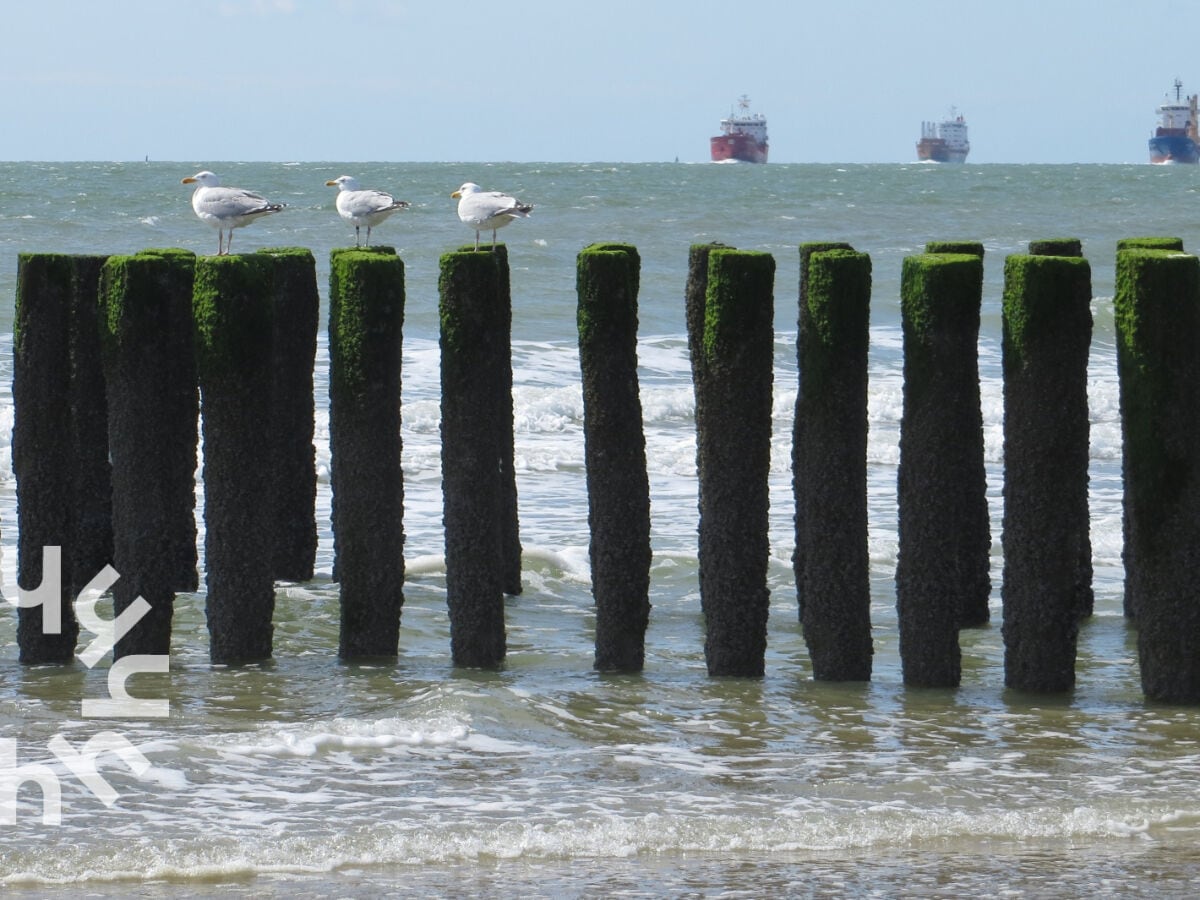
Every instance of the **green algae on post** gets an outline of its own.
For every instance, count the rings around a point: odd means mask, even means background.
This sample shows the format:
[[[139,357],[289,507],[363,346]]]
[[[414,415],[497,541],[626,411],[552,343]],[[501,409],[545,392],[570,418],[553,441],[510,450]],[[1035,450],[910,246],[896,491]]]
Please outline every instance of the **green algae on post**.
[[[896,586],[903,678],[907,685],[950,687],[959,684],[961,669],[958,628],[983,624],[988,620],[990,531],[987,505],[977,352],[983,273],[983,258],[972,254],[924,254],[905,258],[902,266],[901,305],[904,348],[904,379],[898,481],[898,556]]]
[[[113,565],[122,576],[113,587],[114,609],[119,614],[141,595],[151,608],[116,645],[116,656],[169,653],[175,593],[196,590],[198,584],[197,531],[195,517],[195,473],[197,465],[199,399],[193,337],[192,306],[195,255],[187,251],[142,251],[134,256],[111,256],[101,273],[100,302],[102,357],[109,402],[109,432],[112,467]]]
[[[641,261],[635,247],[619,244],[595,244],[581,251],[577,259],[577,318],[584,413],[584,437],[588,496],[592,590],[596,606],[595,669],[602,671],[639,672],[644,666],[645,634],[649,616],[649,574],[651,559],[649,490],[637,369],[637,302]]]
[[[1195,594],[1200,562],[1195,550],[1200,543],[1200,388],[1200,355],[1196,351],[1196,337],[1200,332],[1200,259],[1179,252],[1132,249],[1118,252],[1115,302],[1124,458],[1127,593],[1132,593],[1138,632],[1138,646],[1143,692],[1150,701],[1194,704],[1200,702],[1200,629]]]
[[[212,662],[225,663],[266,660],[272,656],[274,585],[271,554],[271,482],[263,475],[270,463],[268,426],[270,421],[273,261],[268,255],[202,257],[196,261],[193,300],[197,364],[202,402],[202,415],[206,582],[206,609]]]
[[[801,300],[798,337],[799,377],[793,435],[793,487],[796,506],[794,565],[803,631],[817,681],[869,681],[873,652],[870,618],[870,583],[867,519],[867,362],[872,265],[869,256],[844,248],[817,250],[817,245],[802,247]]]
[[[709,674],[757,677],[764,674],[769,593],[766,582],[769,555],[768,511],[774,336],[773,286],[775,263],[770,254],[721,248],[709,250],[702,333],[695,342],[701,357],[702,375],[698,380],[696,421],[700,508],[699,549],[701,603],[706,625],[705,656]]]
[[[982,258],[985,252],[982,242],[970,240],[934,240],[926,243],[925,254],[963,254],[975,256]]]
[[[1169,236],[1146,236],[1123,238],[1118,240],[1116,247],[1118,253],[1125,250],[1141,249],[1146,250],[1158,250],[1182,252],[1184,247],[1182,238]]]
[[[398,256],[378,247],[334,251],[331,257],[329,328],[330,364],[330,434],[336,579],[339,583],[341,620],[338,656],[344,659],[397,656],[405,574],[403,514],[404,504],[401,425],[402,350],[405,297],[404,264]]]
[[[1004,445],[1003,577],[1002,584],[1006,687],[1027,691],[1062,692],[1074,687],[1078,620],[1091,613],[1092,601],[1088,495],[1089,432],[1087,371],[1092,329],[1090,267],[1086,260],[1061,254],[1052,256],[1016,255],[1006,258],[1003,303]]]

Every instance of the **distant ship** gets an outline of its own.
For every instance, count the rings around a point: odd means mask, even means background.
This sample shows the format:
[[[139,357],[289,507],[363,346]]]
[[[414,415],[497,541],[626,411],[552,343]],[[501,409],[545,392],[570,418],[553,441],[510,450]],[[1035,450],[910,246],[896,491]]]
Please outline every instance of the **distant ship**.
[[[738,111],[720,121],[721,134],[710,138],[711,159],[715,162],[739,161],[753,163],[766,163],[768,158],[767,121],[765,115],[749,113],[749,98],[743,94],[738,102]]]
[[[1150,162],[1156,164],[1174,163],[1195,164],[1200,161],[1200,137],[1197,133],[1197,96],[1193,95],[1183,98],[1181,93],[1182,82],[1177,78],[1174,83],[1175,93],[1175,103],[1166,102],[1157,108],[1159,123],[1154,134],[1149,140]]]
[[[969,152],[968,129],[963,116],[959,115],[952,108],[949,118],[938,123],[926,121],[922,123],[921,137],[916,147],[919,160],[949,163],[964,163]]]

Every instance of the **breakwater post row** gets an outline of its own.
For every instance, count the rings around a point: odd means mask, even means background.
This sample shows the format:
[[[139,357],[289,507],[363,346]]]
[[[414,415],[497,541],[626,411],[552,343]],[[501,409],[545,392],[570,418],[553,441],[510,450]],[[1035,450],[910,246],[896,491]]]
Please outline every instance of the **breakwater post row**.
[[[215,662],[269,657],[275,580],[310,578],[315,550],[312,373],[317,323],[314,261],[306,250],[274,250],[248,256],[200,259],[181,251],[148,251],[126,258],[21,255],[15,332],[14,453],[19,505],[19,576],[26,587],[38,579],[42,545],[67,546],[65,600],[110,556],[131,582],[117,604],[140,592],[155,611],[118,652],[167,652],[173,593],[195,588],[194,472],[198,397],[204,426],[208,613]],[[1077,239],[1038,241],[1005,261],[1003,324],[1005,446],[1003,630],[1006,686],[1023,690],[1064,691],[1073,686],[1077,627],[1093,608],[1087,502],[1087,358],[1091,335],[1090,270]],[[984,248],[971,241],[932,243],[903,267],[904,402],[898,475],[899,547],[895,586],[905,684],[953,687],[961,677],[958,629],[987,623],[990,551],[977,354]],[[1200,610],[1188,593],[1198,576],[1190,549],[1200,524],[1197,360],[1190,344],[1200,325],[1200,262],[1175,239],[1129,239],[1118,247],[1117,324],[1125,474],[1127,614],[1137,626],[1144,692],[1151,699],[1200,703]],[[691,248],[685,299],[696,403],[700,582],[708,668],[712,675],[762,675],[767,631],[767,489],[771,427],[774,259],[766,254],[706,244]],[[801,246],[797,403],[793,448],[798,608],[816,679],[869,680],[871,653],[865,499],[866,358],[871,259],[843,244]],[[452,660],[458,665],[496,668],[505,659],[504,595],[520,591],[520,553],[512,460],[511,304],[506,250],[456,252],[441,259],[443,482]],[[343,658],[396,656],[403,594],[403,480],[400,465],[400,378],[404,295],[403,264],[391,248],[334,252],[330,288],[330,397],[335,573],[341,587]],[[598,244],[581,251],[576,264],[598,670],[639,671],[649,613],[649,502],[636,366],[638,254],[630,245]],[[66,603],[60,633],[43,634],[40,608],[21,609],[18,631],[22,662],[61,662],[72,656],[77,629]]]

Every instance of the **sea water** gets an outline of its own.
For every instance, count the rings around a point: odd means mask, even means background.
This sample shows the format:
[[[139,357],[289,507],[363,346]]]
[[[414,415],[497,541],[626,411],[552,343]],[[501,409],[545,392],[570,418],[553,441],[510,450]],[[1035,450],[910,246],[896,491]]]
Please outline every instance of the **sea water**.
[[[413,202],[372,234],[399,251],[406,268],[403,416],[407,582],[396,664],[350,665],[337,662],[338,592],[331,576],[327,339],[322,325],[316,367],[319,550],[313,582],[277,585],[274,660],[258,666],[212,666],[208,660],[203,591],[178,596],[169,675],[136,675],[135,695],[170,698],[169,717],[96,721],[81,715],[82,700],[107,696],[107,665],[19,666],[13,609],[0,606],[0,737],[16,743],[11,765],[46,765],[62,784],[61,824],[44,825],[39,787],[26,782],[0,836],[0,892],[7,896],[884,896],[1191,896],[1200,891],[1200,709],[1149,705],[1140,694],[1135,635],[1122,616],[1120,441],[1112,305],[1115,245],[1122,236],[1173,235],[1196,247],[1199,168],[1150,166],[231,163],[0,163],[0,562],[7,583],[14,579],[17,520],[11,461],[12,316],[18,252],[123,253],[170,245],[212,254],[217,236],[193,216],[181,178],[204,168],[289,206],[235,234],[234,252],[295,245],[314,251],[324,308],[330,249],[354,242],[324,182],[344,173]],[[1000,308],[1004,257],[1050,237],[1079,237],[1092,267],[1094,331],[1090,364],[1091,522],[1097,613],[1080,628],[1076,689],[1068,695],[1032,696],[1005,690],[1000,622],[1002,443]],[[915,690],[902,686],[895,615],[896,473],[902,400],[899,289],[902,260],[932,240],[981,240],[986,249],[980,363],[992,539],[992,624],[962,632],[963,680],[958,690]],[[518,195],[536,209],[501,232],[512,266],[514,405],[524,593],[507,600],[508,657],[501,672],[457,670],[450,665],[441,512],[437,295],[438,255],[476,239],[457,219],[449,194],[465,180]],[[776,257],[769,642],[763,679],[708,678],[697,584],[695,437],[683,301],[689,245],[717,241]],[[796,388],[798,244],[845,240],[872,258],[868,476],[874,667],[870,684],[815,683],[799,626],[794,583],[790,443]],[[575,334],[575,255],[595,241],[628,241],[641,253],[639,371],[649,464],[653,555],[645,672],[623,676],[595,674],[580,383]],[[47,748],[57,735],[77,746],[104,729],[124,736],[151,764],[139,775],[114,757],[101,770],[118,797],[107,807]],[[203,535],[203,483],[198,481],[198,520]]]

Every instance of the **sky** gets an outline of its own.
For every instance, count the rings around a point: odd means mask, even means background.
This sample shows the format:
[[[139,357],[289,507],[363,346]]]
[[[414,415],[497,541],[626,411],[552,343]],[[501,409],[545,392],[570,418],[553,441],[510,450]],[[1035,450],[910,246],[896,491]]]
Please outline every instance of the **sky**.
[[[944,118],[954,107],[970,125],[971,163],[1144,163],[1158,107],[1179,77],[1186,92],[1200,92],[1200,1],[1167,0],[1151,7],[1125,0],[587,0],[2,0],[4,46],[0,59],[0,160],[25,160],[637,162],[707,160],[709,138],[743,93],[769,121],[771,162],[860,163],[913,161],[922,121]]]

